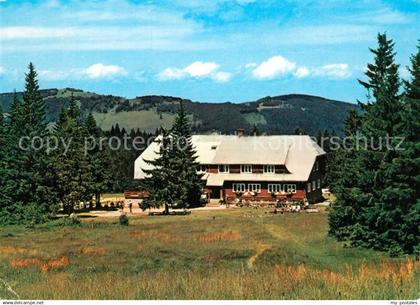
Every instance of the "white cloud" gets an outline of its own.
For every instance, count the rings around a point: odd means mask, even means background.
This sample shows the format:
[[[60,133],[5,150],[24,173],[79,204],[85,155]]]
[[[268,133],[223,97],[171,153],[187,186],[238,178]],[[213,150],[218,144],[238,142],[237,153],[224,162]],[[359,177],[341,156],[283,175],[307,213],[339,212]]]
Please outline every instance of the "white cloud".
[[[85,70],[85,72],[88,77],[93,79],[98,78],[110,77],[115,76],[122,75],[126,75],[127,73],[125,69],[119,66],[113,65],[103,65],[102,63],[98,63],[92,65]]]
[[[246,65],[244,67],[248,69],[257,67],[258,65],[259,64],[253,62],[251,63],[244,64]]]
[[[350,77],[351,73],[348,64],[342,63],[327,64],[319,67],[308,67],[303,65],[299,65],[292,61],[285,58],[285,57],[279,55],[269,58],[258,65],[252,62],[244,65],[245,69],[250,69],[253,78],[263,80],[270,80],[281,76],[293,74],[293,76],[299,79],[311,76],[314,77],[324,77],[332,79],[344,79]]]
[[[97,63],[83,69],[77,68],[66,70],[41,70],[38,72],[40,79],[47,81],[71,80],[90,79],[110,78],[118,76],[123,76],[128,74],[126,70],[122,67],[115,65],[105,65],[101,63]]]
[[[166,68],[158,74],[158,78],[162,80],[181,79],[185,77],[185,74],[183,70],[182,69],[172,68]]]
[[[183,71],[193,77],[201,77],[206,76],[213,73],[214,72],[219,68],[219,65],[213,62],[203,62],[197,61],[195,62],[183,69]]]
[[[351,71],[350,73],[348,64],[340,63],[336,63],[338,64],[330,64],[322,66],[318,68],[313,69],[313,74],[316,76],[320,76],[334,78],[347,78],[351,76]]]
[[[256,67],[252,72],[253,77],[259,79],[271,79],[281,75],[283,75],[293,71],[296,67],[296,63],[292,62],[281,56],[274,56],[263,62]]]
[[[310,71],[307,67],[303,66],[302,67],[298,67],[294,73],[294,75],[298,78],[303,78],[309,76],[310,72]]]
[[[59,71],[49,70],[40,70],[38,73],[40,79],[47,81],[53,81],[70,79],[73,77],[79,78],[81,75],[81,71],[79,70]]]
[[[227,82],[231,79],[232,75],[231,73],[227,72],[217,72],[213,77],[214,80],[218,82],[223,83]]]
[[[178,80],[188,78],[210,78],[218,82],[222,83],[227,82],[231,79],[232,75],[230,72],[219,71],[220,65],[216,63],[212,62],[208,62],[196,61],[187,66],[183,68],[178,68],[170,67],[166,68],[157,75],[158,79],[165,81],[166,80]]]

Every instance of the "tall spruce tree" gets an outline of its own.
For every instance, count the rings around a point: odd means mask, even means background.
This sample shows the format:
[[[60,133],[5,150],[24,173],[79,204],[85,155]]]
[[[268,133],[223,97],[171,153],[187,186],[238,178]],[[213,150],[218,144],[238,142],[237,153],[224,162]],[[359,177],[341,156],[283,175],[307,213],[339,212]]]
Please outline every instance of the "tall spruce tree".
[[[60,146],[60,148],[54,151],[56,179],[56,188],[60,202],[62,203],[64,212],[69,215],[74,211],[75,205],[82,201],[89,201],[92,197],[91,189],[92,183],[92,169],[85,150],[85,140],[87,133],[84,127],[79,120],[79,110],[72,97],[72,101],[68,109],[63,108],[60,114],[54,130],[54,135],[63,142],[69,145],[66,147]]]
[[[32,63],[30,63],[28,69],[25,79],[25,87],[22,103],[18,100],[16,94],[11,108],[10,123],[8,129],[8,144],[6,165],[5,169],[7,177],[6,178],[5,188],[11,203],[8,207],[9,223],[36,222],[46,221],[49,217],[57,211],[58,203],[55,190],[53,186],[55,179],[52,160],[48,154],[44,145],[42,145],[49,133],[45,117],[45,104],[40,93],[39,88],[36,71]],[[26,138],[26,148],[20,147],[19,143]],[[35,148],[28,144],[32,141],[35,145]]]
[[[173,127],[169,133],[165,132],[159,138],[159,147],[158,158],[154,160],[145,160],[151,168],[143,170],[147,176],[142,186],[150,193],[150,197],[142,203],[142,208],[165,206],[165,213],[169,213],[169,207],[176,208],[184,208],[193,207],[198,205],[203,186],[202,175],[197,173],[197,169],[199,164],[196,160],[197,157],[191,141],[191,126],[183,104],[181,101]]]
[[[172,156],[172,141],[167,131],[163,130],[161,135],[157,137],[155,141],[158,145],[157,158],[153,160],[143,160],[148,164],[148,168],[143,169],[146,177],[141,183],[141,188],[147,190],[150,196],[141,202],[141,207],[143,210],[149,208],[159,208],[164,206],[166,214],[169,214],[169,208],[176,206],[177,202],[174,196],[177,192],[178,186],[174,177],[176,173],[172,168],[172,164],[171,160]]]
[[[90,189],[91,193],[95,195],[95,206],[97,209],[101,208],[101,193],[102,193],[110,189],[111,180],[112,174],[110,170],[111,160],[109,152],[106,147],[99,147],[102,131],[98,128],[95,120],[92,114],[93,113],[89,113],[85,123],[85,127],[88,135],[93,144],[88,151],[88,159],[90,166],[91,170],[92,180],[90,185]]]
[[[378,215],[376,229],[378,237],[375,246],[384,250],[389,250],[391,254],[395,255],[403,252],[420,254],[420,236],[419,232],[420,214],[420,130],[420,114],[419,110],[420,96],[420,51],[411,58],[411,66],[410,70],[412,77],[411,81],[407,81],[405,85],[405,92],[403,100],[402,109],[399,113],[401,121],[395,126],[396,134],[402,139],[395,139],[393,144],[398,146],[403,139],[402,144],[395,150],[388,150],[381,163],[378,172],[375,187],[381,186],[375,194],[375,205]]]
[[[1,106],[0,107],[0,223],[6,223],[6,220],[8,217],[6,210],[10,204],[9,197],[6,191],[6,178],[7,180],[6,163],[7,144],[6,133],[6,124]]]
[[[340,155],[340,168],[334,188],[337,198],[329,216],[330,232],[340,239],[349,239],[353,245],[367,247],[382,250],[389,250],[391,254],[397,254],[403,252],[412,253],[418,238],[418,206],[413,175],[418,168],[414,147],[418,140],[404,144],[411,149],[406,149],[402,152],[395,150],[400,136],[404,136],[401,126],[410,131],[409,134],[415,134],[413,129],[406,126],[413,126],[412,119],[417,119],[409,114],[408,93],[405,104],[399,92],[400,88],[400,81],[398,75],[398,66],[394,61],[395,54],[393,50],[394,44],[383,34],[378,34],[378,48],[370,51],[375,54],[375,64],[369,64],[366,74],[368,78],[367,82],[359,81],[367,89],[371,98],[363,108],[362,118],[355,114],[347,120],[346,132],[352,134],[351,141],[355,144],[360,144],[360,138],[369,143],[366,148],[358,149],[343,149]],[[413,65],[412,71],[417,69],[412,59]],[[391,140],[388,144],[385,140],[387,136]],[[406,92],[410,92],[410,84]],[[411,118],[402,119],[407,116]]]
[[[202,178],[203,174],[196,173],[199,166],[197,160],[197,156],[191,140],[192,135],[191,130],[191,125],[184,107],[184,102],[181,101],[179,107],[171,132],[171,135],[173,143],[173,155],[172,160],[175,166],[175,170],[180,174],[176,177],[179,179],[179,205],[189,207],[199,206],[200,197],[204,185]]]

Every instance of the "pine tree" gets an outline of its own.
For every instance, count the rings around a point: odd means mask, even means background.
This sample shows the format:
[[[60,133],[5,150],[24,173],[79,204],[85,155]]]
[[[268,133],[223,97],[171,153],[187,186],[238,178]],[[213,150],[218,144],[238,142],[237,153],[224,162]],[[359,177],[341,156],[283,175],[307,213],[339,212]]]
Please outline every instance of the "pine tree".
[[[37,78],[37,73],[33,64],[31,62],[28,67],[29,70],[25,78],[25,89],[23,95],[23,99],[22,108],[24,111],[22,112],[24,120],[24,124],[21,126],[26,134],[44,135],[46,132],[46,127],[47,125],[46,120],[45,103],[42,98],[41,94],[39,90],[39,86]]]
[[[366,72],[367,82],[359,81],[363,86],[368,89],[373,98],[366,109],[364,121],[361,130],[362,135],[370,140],[370,147],[360,150],[356,159],[362,167],[363,173],[357,185],[366,197],[364,202],[359,204],[364,208],[358,213],[358,224],[353,233],[352,240],[353,244],[384,250],[387,250],[388,241],[384,241],[384,234],[390,234],[391,219],[384,219],[393,216],[397,220],[397,215],[390,215],[387,211],[390,207],[385,205],[381,199],[389,186],[384,183],[382,175],[377,173],[380,167],[387,167],[395,156],[395,151],[388,148],[381,144],[386,137],[394,137],[398,135],[397,126],[400,120],[400,115],[402,107],[399,91],[400,87],[400,82],[398,74],[398,66],[395,61],[394,43],[386,37],[386,34],[378,34],[378,48],[370,51],[375,55],[375,64],[369,64]]]
[[[96,122],[92,114],[90,112],[85,123],[85,127],[88,135],[95,143],[93,148],[88,151],[88,159],[90,166],[91,170],[92,180],[90,185],[90,189],[91,193],[95,195],[95,207],[100,209],[101,205],[100,199],[102,193],[110,189],[111,179],[112,175],[110,170],[111,160],[109,152],[105,147],[99,147],[101,131],[97,126]]]
[[[0,152],[1,150],[5,144],[5,131],[6,129],[4,116],[3,111],[1,105],[0,106]]]
[[[198,205],[203,186],[202,175],[197,173],[198,163],[196,160],[197,157],[191,141],[191,127],[183,104],[181,101],[173,127],[169,133],[165,131],[157,140],[159,144],[159,148],[158,157],[154,160],[145,160],[151,169],[144,169],[146,177],[142,185],[149,193],[150,197],[142,203],[142,208],[157,207],[164,206],[166,215],[169,213],[169,207],[174,208],[186,208]]]
[[[202,178],[203,174],[198,174],[196,169],[200,166],[197,160],[197,156],[191,140],[191,126],[184,107],[184,104],[181,100],[175,121],[171,131],[171,136],[174,144],[172,161],[175,165],[175,169],[178,173],[177,177],[179,180],[179,207],[187,207],[198,206],[203,187],[204,186]]]
[[[402,252],[413,253],[419,241],[418,236],[419,209],[418,200],[418,179],[414,178],[419,172],[418,150],[416,151],[417,138],[404,144],[404,151],[394,150],[398,141],[398,137],[418,134],[414,122],[419,122],[417,115],[410,111],[410,101],[411,84],[416,84],[416,58],[412,59],[413,81],[407,87],[407,92],[404,103],[399,93],[400,85],[398,74],[398,65],[394,63],[393,41],[387,39],[386,34],[378,34],[378,48],[372,51],[375,55],[375,64],[368,64],[368,82],[359,81],[367,89],[372,99],[364,106],[362,116],[353,112],[346,123],[346,133],[354,136],[350,138],[353,145],[359,143],[358,137],[362,136],[369,141],[367,149],[343,149],[339,155],[340,168],[334,188],[337,200],[333,206],[329,217],[330,232],[340,239],[349,239],[353,245],[389,251],[394,255]],[[392,138],[391,147],[387,146],[383,139],[387,136]]]
[[[58,205],[56,194],[53,186],[55,180],[52,160],[46,151],[46,147],[41,145],[48,135],[47,124],[45,118],[45,105],[40,93],[37,78],[37,74],[33,65],[29,63],[29,69],[25,79],[25,89],[23,95],[23,102],[19,101],[15,93],[11,109],[10,122],[8,128],[8,145],[5,168],[4,169],[6,175],[4,188],[11,202],[7,209],[9,216],[8,223],[38,222],[45,221],[56,212]],[[22,149],[19,145],[20,140],[27,136],[26,144],[32,140],[38,148],[27,147],[27,149]]]
[[[159,147],[158,155],[155,160],[144,160],[151,169],[142,169],[147,177],[141,182],[141,187],[149,192],[149,197],[142,201],[141,206],[142,210],[149,208],[159,208],[164,205],[165,210],[165,214],[169,214],[169,207],[174,207],[177,202],[174,196],[177,192],[178,186],[173,177],[177,174],[172,170],[171,153],[171,145],[172,141],[168,132],[164,130],[161,136],[158,136],[155,141],[158,143]]]
[[[78,121],[80,120],[80,115],[81,115],[79,107],[76,100],[75,99],[73,92],[71,92],[71,95],[68,110],[68,115],[69,117]]]
[[[72,108],[63,108],[60,114],[54,130],[54,135],[61,141],[69,144],[68,148],[62,147],[54,152],[55,164],[55,171],[57,175],[56,184],[56,188],[60,202],[62,203],[64,212],[69,215],[73,212],[76,204],[83,201],[89,201],[92,197],[91,189],[93,184],[92,180],[92,169],[85,150],[85,139],[87,133],[84,127],[80,122],[75,114],[79,112],[77,105]]]
[[[412,66],[409,70],[413,80],[406,82],[402,111],[400,111],[400,123],[394,128],[404,140],[399,150],[387,150],[379,168],[376,181],[383,187],[375,195],[375,206],[378,211],[378,215],[376,229],[378,237],[375,246],[383,250],[388,250],[395,255],[403,252],[411,253],[420,251],[420,237],[418,224],[420,223],[420,149],[419,141],[420,135],[420,114],[419,110],[420,96],[420,52],[411,58]]]

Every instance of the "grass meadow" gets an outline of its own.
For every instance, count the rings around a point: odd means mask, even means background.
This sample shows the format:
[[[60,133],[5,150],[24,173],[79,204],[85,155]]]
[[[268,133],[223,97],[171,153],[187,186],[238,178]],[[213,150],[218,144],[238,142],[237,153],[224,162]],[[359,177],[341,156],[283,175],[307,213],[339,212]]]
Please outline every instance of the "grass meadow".
[[[144,216],[131,217],[129,227],[120,226],[115,218],[85,218],[80,226],[57,226],[52,223],[35,228],[13,227],[0,227],[0,299],[14,298],[31,299],[414,299],[419,297],[420,287],[420,263],[411,257],[390,258],[385,254],[363,249],[349,248],[327,236],[327,214],[269,214],[263,209],[254,210],[244,208],[213,211],[196,211],[188,216],[150,217]]]

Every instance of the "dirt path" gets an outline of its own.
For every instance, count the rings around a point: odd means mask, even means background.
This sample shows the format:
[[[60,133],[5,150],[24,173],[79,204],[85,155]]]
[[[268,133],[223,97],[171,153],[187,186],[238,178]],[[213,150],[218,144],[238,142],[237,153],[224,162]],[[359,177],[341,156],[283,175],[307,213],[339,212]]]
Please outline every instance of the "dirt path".
[[[137,216],[148,215],[149,212],[154,212],[163,211],[163,209],[152,209],[144,211],[139,208],[138,206],[134,206],[132,209],[132,213],[130,213],[130,211],[128,207],[126,207],[122,210],[112,211],[92,211],[88,213],[84,213],[80,215],[87,215],[96,217],[101,218],[109,218],[118,217],[120,216],[122,212],[127,213],[128,216],[132,215],[133,216]],[[201,211],[218,210],[222,210],[226,209],[226,206],[222,205],[218,206],[208,206],[191,209],[192,212]]]
[[[250,268],[250,269],[254,266],[255,262],[259,256],[267,250],[271,248],[271,246],[266,244],[261,243],[257,243],[256,252],[254,255],[249,258],[248,263],[248,268]]]

